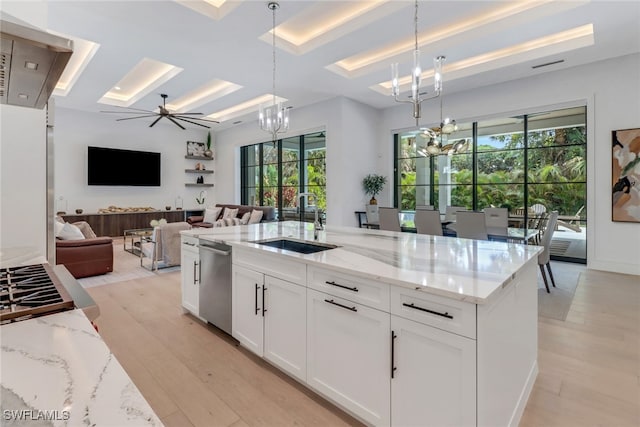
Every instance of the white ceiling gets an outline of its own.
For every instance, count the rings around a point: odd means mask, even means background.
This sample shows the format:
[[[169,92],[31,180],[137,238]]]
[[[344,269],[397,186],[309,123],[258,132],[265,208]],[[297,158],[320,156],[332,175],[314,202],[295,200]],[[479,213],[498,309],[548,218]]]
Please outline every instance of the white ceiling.
[[[272,27],[272,16],[264,1],[242,0],[217,21],[175,1],[84,1],[52,1],[48,2],[49,30],[99,43],[100,47],[67,96],[55,98],[57,106],[88,111],[116,110],[96,102],[144,57],[164,62],[185,69],[130,106],[145,109],[156,109],[160,102],[159,93],[169,94],[168,103],[215,79],[225,80],[240,85],[241,89],[192,109],[208,115],[272,91],[272,54],[270,37],[265,35]],[[430,70],[432,56],[445,55],[444,94],[452,93],[628,54],[640,51],[640,1],[565,1],[546,2],[538,8],[445,37],[421,47],[423,71]],[[283,49],[277,49],[277,95],[288,99],[287,105],[294,107],[290,116],[295,120],[295,109],[337,96],[345,96],[377,108],[395,106],[392,97],[375,91],[370,87],[390,80],[390,62],[400,62],[401,76],[408,74],[411,63],[410,51],[382,60],[349,79],[326,68],[340,60],[404,40],[413,41],[413,1],[393,1],[324,34],[305,53],[295,54]],[[483,54],[591,23],[594,29],[594,44],[563,52],[529,53],[447,74],[447,66]],[[418,29],[427,36],[439,30],[513,3],[504,1],[420,1]],[[342,1],[307,1],[281,0],[276,18],[278,24],[290,22],[293,28],[304,28],[304,20],[350,6]],[[213,130],[229,127],[237,120],[255,120],[255,112],[212,126]],[[563,63],[537,69],[530,66],[564,59]],[[427,80],[424,85],[427,91],[431,91],[432,80]]]

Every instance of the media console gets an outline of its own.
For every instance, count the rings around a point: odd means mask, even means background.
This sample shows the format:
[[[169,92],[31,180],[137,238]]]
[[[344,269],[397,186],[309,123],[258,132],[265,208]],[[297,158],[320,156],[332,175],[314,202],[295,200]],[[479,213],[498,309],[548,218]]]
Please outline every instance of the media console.
[[[67,222],[87,221],[97,236],[102,236],[119,237],[123,236],[124,230],[143,228],[149,228],[151,220],[158,220],[163,218],[168,222],[175,222],[186,221],[187,216],[199,215],[203,215],[203,210],[159,210],[155,211],[133,212],[98,213],[84,214],[66,214],[60,216]]]

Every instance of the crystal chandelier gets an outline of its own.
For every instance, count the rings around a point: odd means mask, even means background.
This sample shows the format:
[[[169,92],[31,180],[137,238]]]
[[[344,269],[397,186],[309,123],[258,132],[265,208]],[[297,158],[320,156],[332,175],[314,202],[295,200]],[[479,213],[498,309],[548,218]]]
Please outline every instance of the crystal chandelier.
[[[273,69],[272,92],[273,99],[271,105],[266,106],[260,105],[258,121],[261,129],[271,134],[272,142],[275,144],[278,138],[278,134],[287,132],[289,129],[289,109],[280,102],[277,102],[276,91],[276,9],[280,8],[277,2],[273,1],[268,3],[268,7],[272,12],[272,29]]]
[[[438,97],[442,91],[442,66],[446,58],[443,56],[434,57],[434,94],[427,97],[423,97],[424,93],[420,92],[421,77],[422,71],[420,63],[420,51],[418,48],[418,0],[415,1],[414,22],[414,47],[413,58],[414,62],[411,77],[411,94],[408,100],[399,99],[400,91],[398,63],[391,64],[392,84],[392,94],[396,102],[403,103],[410,103],[413,107],[413,116],[417,122],[421,115],[421,103],[426,100]]]

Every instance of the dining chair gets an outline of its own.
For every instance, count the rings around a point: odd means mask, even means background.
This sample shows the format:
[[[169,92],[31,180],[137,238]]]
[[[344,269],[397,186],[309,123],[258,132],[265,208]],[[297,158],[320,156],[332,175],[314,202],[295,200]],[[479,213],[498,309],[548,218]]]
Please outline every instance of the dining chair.
[[[396,231],[401,232],[401,228],[399,218],[399,209],[395,208],[387,207],[379,207],[379,226],[380,230]]]
[[[553,287],[556,287],[552,272],[550,265],[550,245],[556,226],[558,215],[558,211],[553,211],[549,214],[545,229],[540,242],[540,246],[543,246],[543,251],[538,256],[538,263],[547,292],[550,293],[550,291],[547,280],[544,267],[546,265]]]
[[[447,206],[445,212],[445,220],[448,221],[456,221],[456,216],[457,212],[464,211],[468,210],[467,209],[466,207],[456,206]]]
[[[463,211],[458,211],[456,215],[456,227],[457,237],[481,240],[488,240],[488,235],[485,222],[485,215],[483,212]]]
[[[365,207],[366,215],[366,223],[369,224],[378,224],[379,222],[379,208],[377,204],[373,205],[368,203]]]
[[[503,230],[505,235],[508,227],[508,208],[484,208],[485,220],[485,224],[487,228]]]
[[[442,224],[440,218],[440,212],[433,210],[421,209],[417,209],[415,213],[414,221],[416,228],[417,233],[420,234],[436,235],[441,236],[443,235]]]

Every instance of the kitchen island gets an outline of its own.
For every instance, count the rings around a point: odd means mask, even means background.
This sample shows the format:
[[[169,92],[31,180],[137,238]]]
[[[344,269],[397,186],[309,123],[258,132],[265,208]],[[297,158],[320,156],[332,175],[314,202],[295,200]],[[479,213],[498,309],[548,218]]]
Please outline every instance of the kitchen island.
[[[517,425],[537,374],[537,255],[541,249],[535,246],[330,226],[319,233],[317,242],[338,247],[306,254],[270,247],[259,243],[284,238],[314,243],[313,224],[281,222],[183,232],[183,251],[186,246],[193,256],[199,238],[232,246],[232,335],[245,347],[369,425]],[[183,306],[197,315],[197,303],[185,303],[184,299],[198,294],[185,289],[191,279],[197,287],[197,258],[194,258],[193,278],[183,279]],[[183,272],[192,270],[183,263]]]

